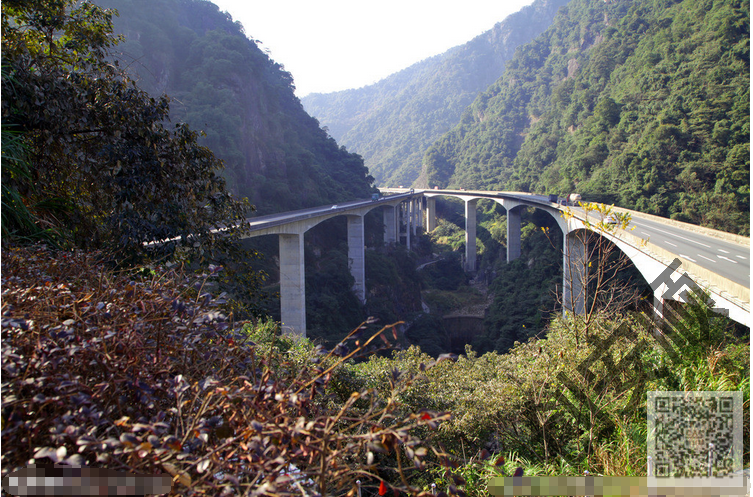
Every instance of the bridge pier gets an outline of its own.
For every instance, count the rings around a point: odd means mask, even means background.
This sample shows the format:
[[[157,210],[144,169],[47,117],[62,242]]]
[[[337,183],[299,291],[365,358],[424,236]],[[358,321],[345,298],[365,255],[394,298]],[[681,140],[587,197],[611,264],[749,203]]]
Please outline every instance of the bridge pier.
[[[353,291],[361,303],[365,303],[366,299],[365,280],[365,254],[364,231],[364,217],[361,215],[347,215],[347,222],[348,244],[348,259],[350,271],[355,280]]]
[[[284,332],[304,334],[306,326],[303,233],[324,220],[343,215],[356,217],[349,221],[349,266],[356,281],[354,291],[362,300],[366,290],[360,283],[361,265],[365,265],[363,256],[363,215],[374,208],[384,207],[385,243],[400,242],[405,235],[408,248],[414,224],[436,230],[436,195],[450,194],[465,201],[466,235],[465,270],[476,271],[476,199],[489,198],[503,205],[508,212],[508,261],[519,256],[520,221],[519,208],[536,207],[551,214],[565,235],[563,242],[563,309],[566,314],[583,315],[587,309],[586,286],[589,277],[586,240],[589,225],[577,215],[565,219],[560,216],[561,209],[533,196],[529,199],[521,194],[511,194],[509,199],[504,193],[427,192],[426,204],[409,205],[415,195],[403,194],[392,200],[386,199],[378,203],[363,201],[351,207],[333,210],[325,206],[302,213],[293,213],[281,222],[279,215],[270,216],[270,220],[248,220],[252,231],[250,237],[272,234],[279,235],[281,312]],[[672,288],[699,284],[708,288],[717,311],[727,312],[730,318],[746,326],[750,326],[749,287],[688,262],[679,260],[676,255],[624,232],[602,234],[626,254],[647,281],[661,282],[667,275],[668,267],[681,274],[682,280],[668,280],[664,283]],[[664,310],[665,288],[656,288],[655,293],[655,308],[660,318]],[[676,264],[688,265],[688,273],[676,269]],[[670,298],[682,301],[681,297],[674,295]],[[672,264],[665,262],[674,257]],[[713,286],[707,286],[710,280]]]
[[[433,231],[436,227],[436,198],[432,197],[426,197],[426,226],[427,232]]]
[[[416,207],[415,199],[411,199],[408,203],[409,218],[410,220],[411,235],[414,236],[416,235],[416,212],[417,208]]]
[[[653,305],[655,316],[657,322],[661,322],[664,318],[664,299],[663,294],[667,291],[667,287],[666,283],[662,283],[654,292],[653,299]]]
[[[399,231],[396,227],[398,226],[397,219],[398,212],[394,206],[387,205],[383,207],[383,221],[385,230],[384,235],[384,244],[395,244],[398,239]]]
[[[476,209],[477,199],[465,200],[465,271],[476,271]]]
[[[415,238],[418,228],[420,228],[422,224],[421,207],[421,202],[420,198],[412,198],[409,203],[410,203],[412,234]]]
[[[403,220],[405,224],[406,244],[407,250],[410,250],[411,246],[412,215],[410,206],[410,202],[402,204]]]
[[[507,207],[507,261],[508,263],[520,257],[521,253],[521,219],[520,208],[511,208]]]
[[[280,284],[282,330],[287,333],[298,334],[305,336],[306,328],[305,281],[304,254],[304,234],[279,234]]]
[[[581,315],[585,314],[586,304],[585,298],[586,294],[585,289],[587,284],[588,272],[588,264],[584,233],[581,231],[574,231],[564,235],[563,248],[563,313],[568,314]]]

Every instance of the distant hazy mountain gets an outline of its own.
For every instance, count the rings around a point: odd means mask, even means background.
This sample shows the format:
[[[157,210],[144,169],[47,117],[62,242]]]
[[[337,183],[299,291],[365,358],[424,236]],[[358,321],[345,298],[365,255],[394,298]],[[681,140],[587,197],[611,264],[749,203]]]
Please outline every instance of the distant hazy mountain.
[[[707,1],[689,0],[573,0],[557,14],[552,26],[534,41],[520,48],[508,65],[503,76],[470,105],[457,125],[428,149],[418,186],[508,189],[545,193],[581,193],[586,200],[608,203],[746,235],[750,226],[750,9],[748,0]]]
[[[202,142],[226,163],[227,186],[240,196],[247,196],[262,214],[369,196],[371,180],[361,158],[339,146],[304,109],[294,93],[292,77],[245,35],[242,26],[210,2],[202,0],[96,0],[104,6],[116,8],[121,15],[115,19],[115,31],[125,35],[125,41],[114,49],[120,52],[119,63],[128,66],[144,89],[156,95],[167,93],[171,98],[171,114],[173,121],[186,121],[193,129],[207,132]]]
[[[377,83],[366,87],[327,94],[312,94],[301,99],[305,109],[329,129],[330,135],[350,151],[361,155],[379,186],[410,185],[418,178],[424,153],[429,145],[458,122],[464,109],[484,90],[501,76],[506,63],[513,55],[517,47],[532,40],[550,25],[559,7],[566,4],[568,0],[536,0],[533,4],[510,16],[490,30],[467,43],[449,50],[443,54],[424,60]]]

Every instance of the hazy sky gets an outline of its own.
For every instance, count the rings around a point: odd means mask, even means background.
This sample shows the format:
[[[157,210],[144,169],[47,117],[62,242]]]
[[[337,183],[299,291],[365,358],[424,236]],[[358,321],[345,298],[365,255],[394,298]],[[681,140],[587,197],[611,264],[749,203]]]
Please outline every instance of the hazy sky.
[[[223,11],[229,12],[235,20],[243,24],[247,36],[261,42],[261,49],[268,49],[271,57],[293,75],[299,97],[316,92],[323,93],[366,86],[424,59],[466,42],[489,29],[509,15],[530,4],[534,0],[368,0],[212,0]]]

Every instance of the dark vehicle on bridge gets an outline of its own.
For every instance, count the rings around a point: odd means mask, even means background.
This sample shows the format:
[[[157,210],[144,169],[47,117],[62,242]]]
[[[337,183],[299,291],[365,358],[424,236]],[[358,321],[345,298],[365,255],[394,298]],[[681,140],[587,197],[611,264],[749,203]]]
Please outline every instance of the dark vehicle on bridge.
[[[374,201],[378,201],[380,198],[380,193],[373,193],[371,197],[371,200]]]
[[[548,197],[549,202],[557,203],[558,201],[558,195],[554,194],[549,194]]]

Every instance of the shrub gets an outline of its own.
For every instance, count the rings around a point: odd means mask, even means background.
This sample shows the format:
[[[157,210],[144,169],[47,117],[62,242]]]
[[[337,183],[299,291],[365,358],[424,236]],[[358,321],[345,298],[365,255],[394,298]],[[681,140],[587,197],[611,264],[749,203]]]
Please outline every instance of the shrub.
[[[32,463],[58,462],[146,474],[167,473],[173,476],[174,492],[189,495],[251,492],[259,495],[356,494],[355,479],[362,480],[364,489],[382,487],[418,494],[405,475],[408,467],[422,467],[428,454],[443,455],[416,434],[432,432],[449,415],[428,409],[398,412],[389,397],[381,397],[369,389],[345,389],[339,398],[330,389],[332,374],[356,354],[376,352],[375,344],[389,345],[385,327],[371,334],[369,326],[360,327],[329,353],[303,339],[281,336],[277,327],[268,321],[252,326],[232,322],[222,311],[223,298],[202,291],[212,274],[193,276],[158,268],[138,273],[112,273],[99,264],[96,254],[54,253],[39,245],[34,248],[9,248],[2,253],[2,476]]]

